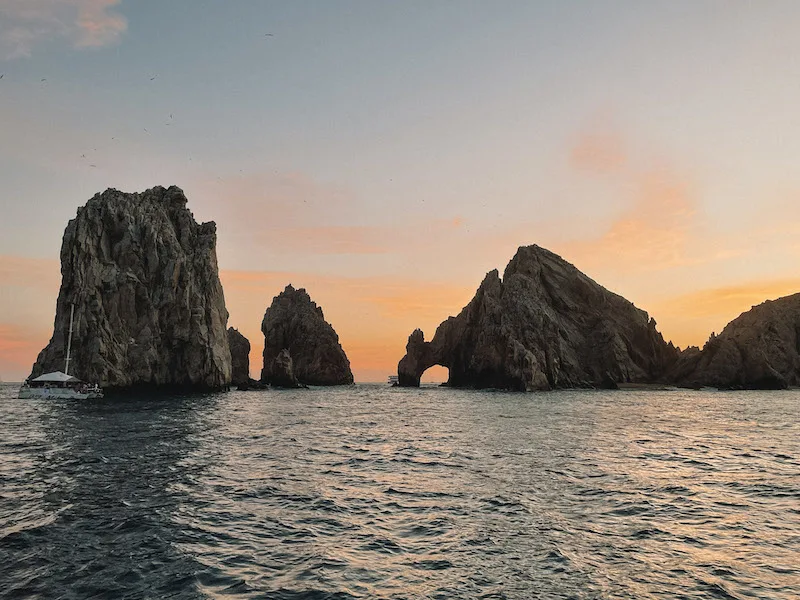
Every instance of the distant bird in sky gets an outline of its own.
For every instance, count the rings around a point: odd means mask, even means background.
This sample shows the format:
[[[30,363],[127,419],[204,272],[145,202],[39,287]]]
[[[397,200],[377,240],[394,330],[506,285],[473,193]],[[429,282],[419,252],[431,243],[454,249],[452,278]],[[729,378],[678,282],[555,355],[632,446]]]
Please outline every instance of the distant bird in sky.
[[[266,33],[265,32],[264,37],[274,37],[274,34],[270,33]]]
[[[95,168],[96,166],[95,164],[91,164],[88,166]]]
[[[148,133],[149,133],[147,129],[145,128],[143,128],[144,131]]]
[[[152,81],[156,79],[158,75],[155,75],[151,77],[150,80],[151,81]]]
[[[1,80],[4,76],[4,73],[2,74],[0,74],[0,78]]]
[[[47,80],[46,78],[42,78],[41,81],[42,82],[46,82]]]
[[[85,156],[87,155],[83,154],[82,153],[81,158],[85,159],[87,157]]]

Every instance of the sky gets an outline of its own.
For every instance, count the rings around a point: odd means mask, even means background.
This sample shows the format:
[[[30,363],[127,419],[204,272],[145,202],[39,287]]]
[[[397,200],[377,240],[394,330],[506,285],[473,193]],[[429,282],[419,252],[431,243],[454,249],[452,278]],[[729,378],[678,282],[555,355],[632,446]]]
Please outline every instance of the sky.
[[[184,190],[196,220],[217,222],[219,263],[231,324],[252,341],[251,372],[259,375],[263,310],[288,283],[306,288],[340,336],[357,381],[382,381],[395,370],[410,332],[419,326],[430,340],[438,324],[467,304],[487,271],[504,268],[519,246],[536,243],[559,254],[600,283],[651,313],[664,337],[682,347],[700,344],[753,304],[800,291],[800,35],[800,3],[789,1],[687,0],[674,2],[457,0],[385,2],[373,0],[270,2],[259,0],[0,0],[0,379],[22,380],[51,334],[60,276],[58,257],[64,226],[90,197],[110,187],[130,192],[176,184]],[[432,367],[425,378],[443,381],[447,371]]]

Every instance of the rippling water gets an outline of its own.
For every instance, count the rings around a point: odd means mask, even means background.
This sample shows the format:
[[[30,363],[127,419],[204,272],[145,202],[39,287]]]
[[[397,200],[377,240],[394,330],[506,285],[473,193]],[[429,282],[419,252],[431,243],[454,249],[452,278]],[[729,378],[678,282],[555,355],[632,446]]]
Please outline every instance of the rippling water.
[[[589,598],[798,598],[800,587],[800,392],[558,392],[527,395],[361,385],[349,388],[239,393],[177,398],[109,400],[82,403],[17,400],[15,386],[0,386],[0,592],[3,598]]]

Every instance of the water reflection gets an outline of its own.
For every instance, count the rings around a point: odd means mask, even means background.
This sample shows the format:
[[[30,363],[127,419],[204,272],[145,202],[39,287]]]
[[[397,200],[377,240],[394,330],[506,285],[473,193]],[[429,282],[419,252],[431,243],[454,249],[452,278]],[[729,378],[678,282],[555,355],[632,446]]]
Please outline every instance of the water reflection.
[[[652,598],[768,597],[782,600],[795,599],[800,528],[800,406],[797,393],[567,392],[530,395],[358,386],[346,389],[235,393],[206,398],[126,401],[120,405],[5,403],[6,425],[0,436],[0,559],[2,563],[0,596],[79,597],[100,596],[215,598]]]

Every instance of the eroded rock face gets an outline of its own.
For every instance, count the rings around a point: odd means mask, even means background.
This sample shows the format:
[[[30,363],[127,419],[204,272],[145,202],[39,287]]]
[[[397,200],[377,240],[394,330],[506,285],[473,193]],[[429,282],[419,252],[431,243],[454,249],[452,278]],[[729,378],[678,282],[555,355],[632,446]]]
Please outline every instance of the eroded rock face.
[[[338,336],[331,325],[325,321],[322,309],[315,304],[304,289],[296,289],[290,284],[274,300],[266,311],[262,324],[262,331],[265,337],[265,345],[263,359],[262,381],[271,384],[276,357],[285,349],[289,352],[293,365],[294,375],[300,383],[310,385],[339,385],[352,384],[354,380],[349,361],[339,342]]]
[[[270,384],[275,387],[286,388],[298,388],[300,385],[294,373],[293,366],[293,361],[288,349],[282,349],[274,359],[272,371],[270,378]]]
[[[249,386],[251,382],[249,372],[250,368],[249,357],[251,346],[249,340],[236,329],[232,327],[228,329],[228,338],[231,355],[231,384],[238,386]]]
[[[64,234],[61,251],[62,282],[57,302],[54,334],[34,364],[32,376],[63,369],[71,303],[76,307],[70,373],[84,380],[96,382],[108,389],[148,386],[198,390],[224,389],[231,381],[231,359],[226,328],[228,315],[219,278],[216,254],[216,225],[212,222],[197,224],[186,207],[187,199],[178,187],[156,187],[141,193],[124,193],[111,188],[93,197],[68,224]]]
[[[667,344],[648,315],[623,298],[607,290],[550,251],[534,245],[520,248],[507,267],[502,280],[496,270],[487,274],[475,296],[457,317],[450,317],[439,326],[432,341],[427,343],[419,329],[410,335],[406,355],[397,366],[400,385],[418,386],[422,372],[437,363],[450,370],[448,385],[455,387],[493,388],[527,391],[579,387],[613,387],[618,383],[655,381],[676,361],[678,352],[671,344]]]
[[[668,378],[681,386],[698,388],[706,386],[724,389],[779,389],[800,385],[800,293],[771,301],[767,301],[754,307],[729,323],[718,336],[712,336],[702,350],[691,349],[683,353]]]

